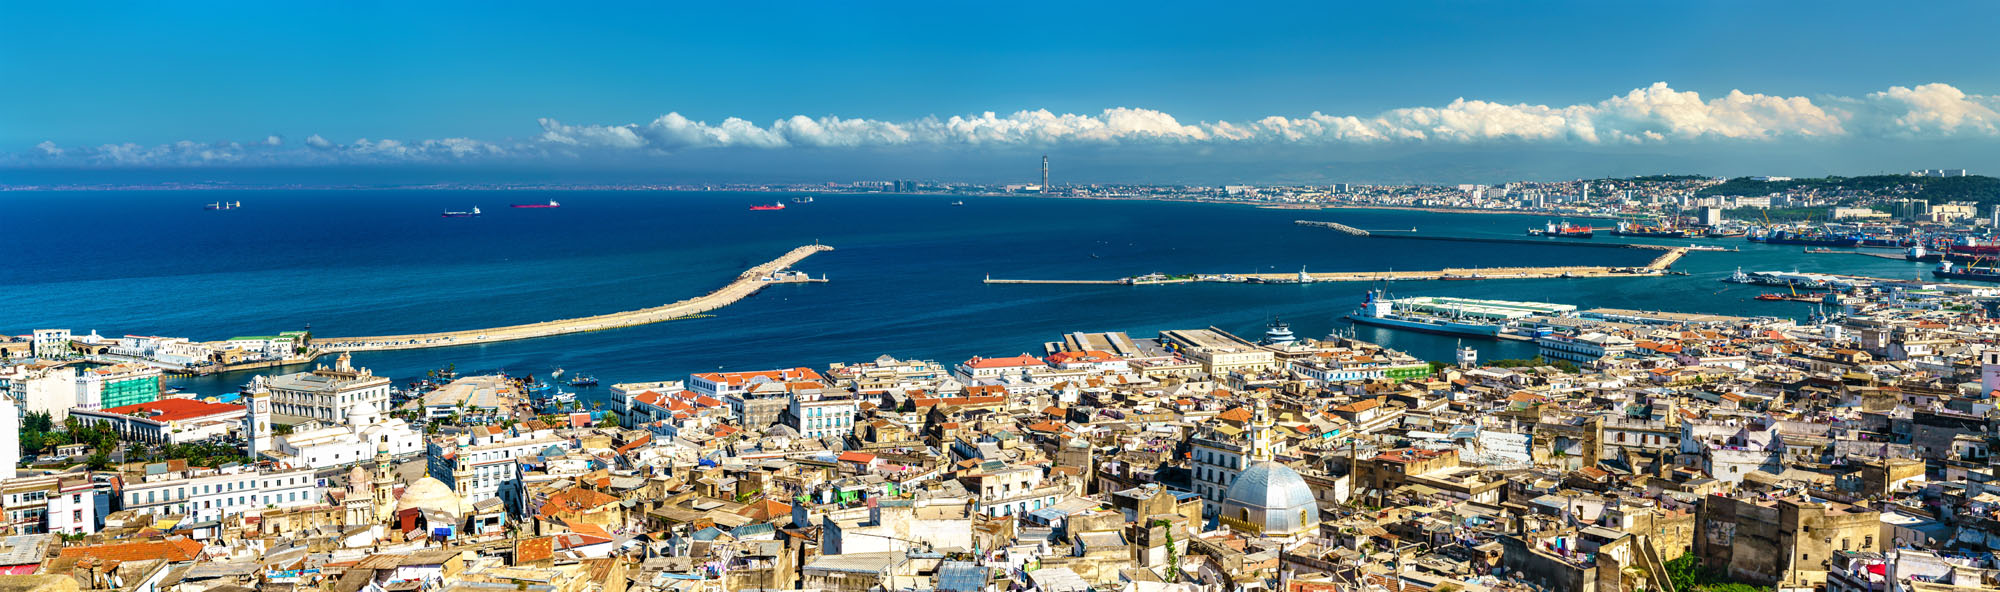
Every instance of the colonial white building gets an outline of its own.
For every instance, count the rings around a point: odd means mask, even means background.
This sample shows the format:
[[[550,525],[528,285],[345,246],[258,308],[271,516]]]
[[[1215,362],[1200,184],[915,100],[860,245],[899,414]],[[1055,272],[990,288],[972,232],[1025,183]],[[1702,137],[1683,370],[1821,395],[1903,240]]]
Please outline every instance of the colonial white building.
[[[811,392],[802,392],[794,396],[787,414],[786,423],[804,437],[812,439],[832,438],[843,438],[853,432],[853,419],[858,411],[857,399],[852,395],[841,391],[819,390]]]
[[[126,475],[127,481],[122,493],[125,509],[148,515],[175,514],[184,515],[193,521],[210,521],[267,508],[301,507],[322,503],[323,493],[311,468],[300,468],[259,472],[253,468],[240,465],[227,465],[217,469],[200,468],[172,471],[166,462],[145,465],[142,474]]]
[[[427,445],[428,474],[448,486],[469,504],[490,499],[502,499],[502,492],[518,491],[508,485],[520,479],[518,460],[539,457],[544,450],[554,447],[566,450],[571,449],[569,440],[553,436],[510,435],[493,428],[475,427],[471,433],[433,438]],[[509,509],[518,507],[518,500],[503,499]]]
[[[189,399],[165,399],[156,401],[99,410],[76,409],[70,415],[86,424],[107,426],[119,435],[122,440],[150,443],[185,443],[226,436],[236,431],[242,423],[245,415],[245,408],[238,405],[211,403]]]
[[[349,416],[357,407],[368,406],[377,414],[389,412],[390,378],[373,375],[367,368],[353,368],[349,354],[342,353],[332,368],[322,366],[310,372],[283,375],[267,380],[266,387],[270,390],[273,413],[287,423],[315,420],[338,423],[349,421]]]

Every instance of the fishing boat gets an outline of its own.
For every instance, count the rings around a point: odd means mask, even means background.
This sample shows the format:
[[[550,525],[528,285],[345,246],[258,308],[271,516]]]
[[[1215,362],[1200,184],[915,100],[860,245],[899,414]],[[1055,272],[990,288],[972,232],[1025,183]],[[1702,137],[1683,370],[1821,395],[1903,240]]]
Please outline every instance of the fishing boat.
[[[559,391],[549,397],[549,400],[559,403],[574,403],[577,399],[576,394],[567,391]]]
[[[560,203],[552,199],[542,204],[511,204],[510,208],[525,209],[539,209],[560,208]]]
[[[579,374],[568,381],[569,386],[582,387],[589,387],[598,385],[598,380],[593,376]]]
[[[771,203],[773,204],[761,205],[753,205],[748,209],[752,211],[773,211],[786,209],[786,206],[782,203]]]
[[[454,218],[477,217],[481,215],[481,211],[478,207],[474,207],[467,211],[455,211],[447,210],[442,213],[442,217],[449,218]]]

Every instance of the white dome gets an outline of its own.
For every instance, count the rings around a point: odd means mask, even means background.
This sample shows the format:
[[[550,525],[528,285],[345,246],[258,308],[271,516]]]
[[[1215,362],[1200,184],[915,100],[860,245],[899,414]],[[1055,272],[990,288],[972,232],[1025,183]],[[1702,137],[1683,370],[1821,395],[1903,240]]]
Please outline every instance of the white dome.
[[[1273,461],[1256,461],[1238,476],[1228,490],[1222,503],[1221,516],[1227,523],[1268,536],[1288,536],[1309,532],[1319,524],[1316,501],[1309,485],[1295,470]]]
[[[443,511],[456,518],[463,516],[463,500],[449,486],[434,478],[426,476],[418,480],[406,489],[398,501],[396,508],[398,512],[412,508],[430,511]]]

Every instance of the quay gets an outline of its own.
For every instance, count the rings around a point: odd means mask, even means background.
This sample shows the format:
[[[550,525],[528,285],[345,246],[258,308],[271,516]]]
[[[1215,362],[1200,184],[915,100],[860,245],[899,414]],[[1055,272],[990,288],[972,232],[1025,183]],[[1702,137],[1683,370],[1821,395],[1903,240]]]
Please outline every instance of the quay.
[[[337,337],[311,340],[311,348],[320,352],[381,351],[476,345],[627,327],[693,317],[728,305],[756,293],[768,284],[822,282],[825,278],[811,278],[801,273],[780,273],[811,255],[834,249],[829,246],[815,244],[796,248],[773,260],[746,270],[728,284],[705,295],[651,308],[571,319],[565,319],[513,326],[446,332],[364,337]]]

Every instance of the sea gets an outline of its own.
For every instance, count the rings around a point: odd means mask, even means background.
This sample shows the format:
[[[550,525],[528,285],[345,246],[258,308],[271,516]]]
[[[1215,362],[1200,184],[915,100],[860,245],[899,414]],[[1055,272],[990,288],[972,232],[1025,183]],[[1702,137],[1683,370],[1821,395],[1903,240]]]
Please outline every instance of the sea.
[[[1143,339],[1166,329],[1217,327],[1252,339],[1280,319],[1302,337],[1348,334],[1432,360],[1450,360],[1459,345],[1474,347],[1484,359],[1533,357],[1532,344],[1467,339],[1353,325],[1343,319],[1373,287],[1395,296],[1441,295],[1661,311],[1806,317],[1812,304],[1751,300],[1766,289],[1719,282],[1738,268],[1912,277],[1927,271],[1926,264],[1852,254],[1807,254],[1798,246],[1767,246],[1738,239],[1540,239],[1530,244],[1365,238],[1293,223],[1304,218],[1415,235],[1525,239],[1525,231],[1559,217],[1372,209],[1295,210],[1209,203],[940,195],[810,194],[731,192],[488,190],[0,192],[0,334],[23,335],[42,327],[105,335],[163,335],[208,340],[308,329],[320,337],[379,335],[491,327],[644,308],[706,293],[748,268],[804,244],[835,246],[795,267],[828,283],[777,285],[706,317],[599,332],[476,346],[354,354],[354,363],[403,382],[449,365],[460,371],[544,375],[556,369],[595,376],[604,384],[676,379],[698,372],[751,370],[873,360],[882,355],[952,364],[971,357],[1042,353],[1043,345],[1072,332],[1122,331]],[[1403,270],[1501,266],[1643,265],[1658,251],[1575,246],[1626,241],[1724,246],[1739,252],[1692,252],[1675,266],[1691,276],[1368,283],[1123,285],[986,285],[981,279],[1111,279],[1142,274]],[[232,393],[252,375],[242,372],[168,382],[199,394]],[[479,218],[444,218],[440,212],[476,208]],[[238,209],[210,211],[203,204],[241,201]],[[555,199],[559,209],[509,208]],[[753,212],[750,206],[777,202],[788,208]]]

